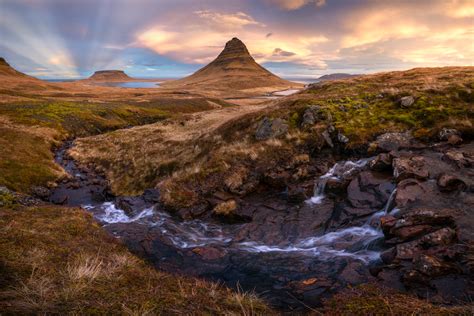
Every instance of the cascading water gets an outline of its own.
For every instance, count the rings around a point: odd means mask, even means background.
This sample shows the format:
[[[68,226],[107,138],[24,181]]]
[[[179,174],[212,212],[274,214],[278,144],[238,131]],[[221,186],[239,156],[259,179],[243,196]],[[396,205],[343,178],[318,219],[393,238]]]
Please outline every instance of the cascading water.
[[[352,161],[344,161],[336,163],[327,173],[323,175],[317,180],[315,184],[313,197],[308,200],[307,199],[307,203],[318,204],[322,203],[325,196],[324,194],[327,183],[329,179],[341,180],[364,167],[371,159],[362,159],[354,162]]]

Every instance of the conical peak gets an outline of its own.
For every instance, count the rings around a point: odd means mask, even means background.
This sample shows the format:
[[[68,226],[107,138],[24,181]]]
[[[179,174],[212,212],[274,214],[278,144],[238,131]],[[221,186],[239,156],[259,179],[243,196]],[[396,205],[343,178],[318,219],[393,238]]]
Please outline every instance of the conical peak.
[[[227,58],[246,57],[250,57],[250,54],[245,45],[242,41],[235,37],[226,43],[225,47],[222,52],[221,52],[217,58],[218,59]]]

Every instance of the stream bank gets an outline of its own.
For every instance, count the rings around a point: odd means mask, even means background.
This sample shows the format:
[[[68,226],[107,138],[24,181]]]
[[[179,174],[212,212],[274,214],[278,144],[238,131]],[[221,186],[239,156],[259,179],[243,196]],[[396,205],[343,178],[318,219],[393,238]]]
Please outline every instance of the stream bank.
[[[314,193],[310,199],[296,203],[289,200],[285,192],[273,191],[249,195],[239,200],[241,221],[229,223],[213,216],[184,220],[166,212],[158,203],[160,193],[152,188],[139,197],[115,197],[107,190],[107,181],[90,170],[78,168],[66,153],[70,143],[57,152],[56,160],[74,177],[57,186],[50,200],[59,204],[80,205],[91,212],[106,230],[122,240],[134,252],[146,258],[159,269],[171,272],[202,277],[223,282],[231,287],[254,291],[274,306],[290,311],[303,310],[308,306],[319,306],[323,300],[346,286],[372,282],[406,291],[438,295],[438,301],[459,300],[469,289],[469,269],[461,263],[466,260],[460,253],[465,250],[466,223],[458,225],[461,218],[467,218],[462,209],[468,207],[472,185],[472,145],[468,144],[459,148],[440,147],[390,151],[368,159],[338,162],[323,175],[316,179]],[[434,275],[420,271],[433,257],[440,268]],[[438,182],[444,171],[456,179],[447,181],[448,191]],[[232,196],[220,193],[214,198],[224,201],[231,200]],[[451,252],[452,256],[438,258],[438,252]],[[431,214],[419,207],[431,206]],[[443,207],[443,213],[432,212]],[[454,211],[446,211],[446,204]],[[419,278],[408,276],[419,273]]]

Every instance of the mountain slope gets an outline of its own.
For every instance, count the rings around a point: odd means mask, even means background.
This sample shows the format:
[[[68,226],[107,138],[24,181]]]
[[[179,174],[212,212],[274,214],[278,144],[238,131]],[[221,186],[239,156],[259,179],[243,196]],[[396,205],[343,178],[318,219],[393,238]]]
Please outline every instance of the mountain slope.
[[[165,84],[165,86],[176,87],[174,86],[195,87],[207,87],[211,89],[228,89],[228,88],[240,90],[267,87],[277,87],[282,88],[294,86],[298,86],[298,84],[287,81],[275,75],[257,63],[250,54],[244,43],[237,38],[234,38],[227,42],[223,51],[218,55],[216,59],[209,64],[188,77]]]

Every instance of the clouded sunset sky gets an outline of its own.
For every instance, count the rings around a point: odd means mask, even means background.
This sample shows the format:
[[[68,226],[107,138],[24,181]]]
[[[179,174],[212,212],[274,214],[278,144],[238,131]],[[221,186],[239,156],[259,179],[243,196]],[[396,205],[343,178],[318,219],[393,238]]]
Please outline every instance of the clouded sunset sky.
[[[0,55],[18,70],[43,78],[70,78],[87,76],[98,69],[122,69],[135,77],[181,77],[193,72],[216,57],[228,40],[235,36],[244,42],[255,59],[273,72],[286,78],[313,77],[335,72],[364,73],[405,69],[423,66],[474,65],[474,0],[415,0],[411,1],[328,0],[137,0],[0,0]]]

